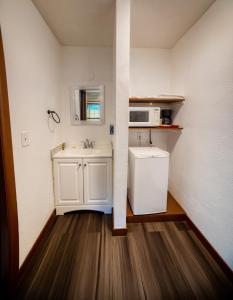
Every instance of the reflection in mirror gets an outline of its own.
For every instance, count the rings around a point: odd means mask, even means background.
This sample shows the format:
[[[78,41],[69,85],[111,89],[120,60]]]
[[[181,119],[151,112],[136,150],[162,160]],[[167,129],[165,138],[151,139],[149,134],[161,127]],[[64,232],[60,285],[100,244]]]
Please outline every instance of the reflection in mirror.
[[[104,86],[82,86],[72,89],[71,106],[71,119],[72,125],[76,125],[99,124],[103,124],[104,120]]]

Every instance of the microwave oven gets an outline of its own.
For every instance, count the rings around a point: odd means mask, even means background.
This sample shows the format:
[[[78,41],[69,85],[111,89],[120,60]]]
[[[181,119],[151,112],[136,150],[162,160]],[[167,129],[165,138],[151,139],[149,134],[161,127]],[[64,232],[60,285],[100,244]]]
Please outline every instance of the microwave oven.
[[[132,127],[150,127],[159,126],[160,124],[160,107],[129,107],[129,126]]]

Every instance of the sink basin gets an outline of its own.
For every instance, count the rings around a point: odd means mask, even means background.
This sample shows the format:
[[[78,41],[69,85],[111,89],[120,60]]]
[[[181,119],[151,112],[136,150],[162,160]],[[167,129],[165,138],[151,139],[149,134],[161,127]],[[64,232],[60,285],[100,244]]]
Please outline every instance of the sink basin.
[[[89,155],[87,156],[92,155],[97,155],[101,154],[104,150],[105,149],[91,148],[83,148],[76,151],[82,155]]]
[[[53,156],[54,160],[56,158],[76,158],[101,157],[112,157],[112,149],[109,147],[105,147],[107,148],[84,148],[78,149],[70,148],[63,150],[60,151]]]

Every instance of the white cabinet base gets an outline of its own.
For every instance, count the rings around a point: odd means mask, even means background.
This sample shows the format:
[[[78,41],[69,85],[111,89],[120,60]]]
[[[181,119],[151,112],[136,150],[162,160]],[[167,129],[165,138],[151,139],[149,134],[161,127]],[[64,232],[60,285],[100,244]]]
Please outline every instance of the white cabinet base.
[[[112,213],[112,159],[100,157],[101,158],[96,158],[56,159],[54,161],[54,185],[55,197],[56,215],[62,215],[67,212],[79,210],[94,210],[110,214]]]
[[[68,212],[76,211],[81,210],[89,210],[98,211],[102,212],[106,214],[112,214],[112,205],[93,205],[87,204],[89,205],[83,205],[61,206],[56,206],[56,215],[63,215]]]

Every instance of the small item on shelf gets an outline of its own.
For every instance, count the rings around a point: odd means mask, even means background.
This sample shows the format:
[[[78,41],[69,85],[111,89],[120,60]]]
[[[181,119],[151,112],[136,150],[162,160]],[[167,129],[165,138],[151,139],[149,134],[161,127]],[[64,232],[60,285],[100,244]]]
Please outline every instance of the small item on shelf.
[[[162,125],[172,125],[172,117],[171,119],[172,114],[172,110],[170,109],[162,109],[161,112]]]

